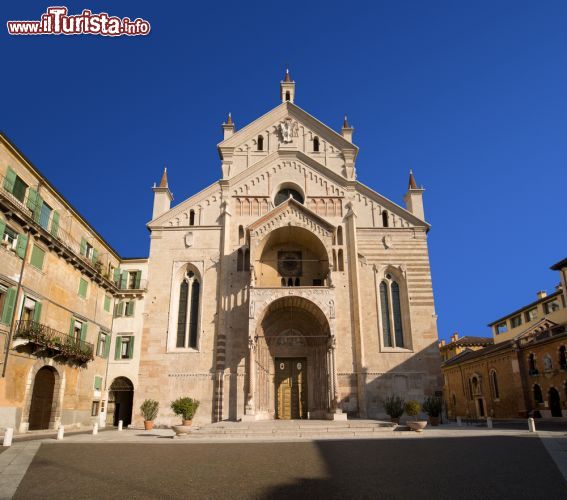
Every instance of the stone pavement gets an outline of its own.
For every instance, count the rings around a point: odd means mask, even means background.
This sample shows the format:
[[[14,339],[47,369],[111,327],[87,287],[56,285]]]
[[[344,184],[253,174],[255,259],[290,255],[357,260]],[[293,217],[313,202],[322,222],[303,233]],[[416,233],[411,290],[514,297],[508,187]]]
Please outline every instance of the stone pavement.
[[[551,498],[567,498],[567,431],[529,433],[514,429],[492,429],[443,425],[420,433],[392,431],[355,435],[349,438],[331,433],[309,437],[280,432],[273,436],[235,437],[230,434],[194,439],[189,438],[173,439],[174,433],[168,429],[145,431],[139,429],[111,430],[96,435],[76,434],[59,441],[47,439],[17,443],[0,454],[0,498],[11,498],[17,491],[16,498],[60,498],[65,495],[75,498],[119,498],[129,494],[135,498],[218,497],[244,498],[305,497],[309,491],[316,497],[336,498],[340,496],[375,497],[380,494],[394,498],[420,496],[478,498],[484,497]],[[516,481],[505,489],[497,485],[497,481]],[[423,489],[429,485],[437,494],[429,494]],[[186,488],[195,488],[195,494],[189,495]],[[390,474],[392,483],[383,482]],[[196,483],[198,477],[208,485]],[[448,484],[457,489],[450,493]],[[254,487],[248,492],[246,484]]]

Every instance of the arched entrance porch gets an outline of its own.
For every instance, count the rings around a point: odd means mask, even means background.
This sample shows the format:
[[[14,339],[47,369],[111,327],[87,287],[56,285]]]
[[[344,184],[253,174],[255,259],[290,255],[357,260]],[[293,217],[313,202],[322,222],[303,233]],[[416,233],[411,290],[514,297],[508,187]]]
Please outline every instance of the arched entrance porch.
[[[117,426],[121,419],[124,427],[130,425],[132,420],[132,413],[134,389],[133,383],[127,377],[116,377],[110,387],[109,394],[107,416],[107,424]]]
[[[319,306],[305,297],[294,295],[287,295],[273,301],[262,312],[256,324],[255,336],[250,339],[249,380],[248,400],[246,408],[246,415],[254,414],[258,418],[298,419],[305,418],[326,418],[335,405],[336,384],[334,380],[334,344],[328,320]]]

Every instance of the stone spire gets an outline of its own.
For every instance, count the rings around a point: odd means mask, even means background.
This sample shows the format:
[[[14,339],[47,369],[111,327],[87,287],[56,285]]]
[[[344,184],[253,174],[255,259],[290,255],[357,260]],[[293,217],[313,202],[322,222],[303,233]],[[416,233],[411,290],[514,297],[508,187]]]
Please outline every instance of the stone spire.
[[[284,78],[280,83],[280,94],[282,102],[289,102],[293,103],[295,98],[295,82],[291,78],[289,71],[286,67],[286,72]]]
[[[343,126],[341,130],[341,134],[347,141],[352,142],[352,140],[354,128],[349,125],[347,115],[344,116]]]
[[[404,201],[406,205],[407,210],[420,219],[425,221],[424,212],[423,199],[423,195],[424,189],[417,186],[412,170],[410,169],[409,177],[408,190],[404,197]]]
[[[222,125],[223,133],[223,140],[227,139],[233,135],[235,131],[235,125],[232,119],[231,113],[229,111],[228,116],[226,122],[225,121]]]
[[[163,172],[160,182],[158,186],[154,185],[152,189],[154,193],[154,198],[152,220],[157,218],[162,215],[170,209],[173,196],[168,186],[167,169],[165,166]]]

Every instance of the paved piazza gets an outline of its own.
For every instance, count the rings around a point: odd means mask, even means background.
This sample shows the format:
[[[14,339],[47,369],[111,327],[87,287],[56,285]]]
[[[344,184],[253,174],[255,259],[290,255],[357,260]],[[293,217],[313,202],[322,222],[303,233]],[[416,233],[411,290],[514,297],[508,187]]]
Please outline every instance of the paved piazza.
[[[443,426],[418,434],[400,431],[376,433],[376,438],[334,439],[284,439],[209,440],[173,439],[170,430],[147,432],[139,430],[105,431],[95,436],[88,434],[68,436],[62,442],[52,439],[18,442],[0,454],[0,498],[165,498],[461,498],[530,498],[567,499],[567,432],[566,428],[529,434],[526,430]]]

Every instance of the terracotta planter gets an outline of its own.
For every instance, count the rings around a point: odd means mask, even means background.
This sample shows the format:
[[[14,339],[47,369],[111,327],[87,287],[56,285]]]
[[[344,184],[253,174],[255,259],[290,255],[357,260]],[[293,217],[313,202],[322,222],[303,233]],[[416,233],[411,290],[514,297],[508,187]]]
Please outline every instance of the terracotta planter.
[[[151,421],[145,420],[144,421],[144,426],[145,430],[152,430],[154,426],[154,422],[150,420]]]
[[[392,423],[399,424],[400,420],[400,418],[398,417],[390,417]]]
[[[426,421],[407,421],[407,426],[412,430],[418,432],[422,432],[425,427],[426,427],[428,422]]]
[[[183,422],[182,425],[185,426],[191,426],[192,424],[192,419],[188,420],[183,419],[182,422]]]
[[[429,422],[431,426],[439,426],[440,422],[440,417],[438,416],[429,416]]]

